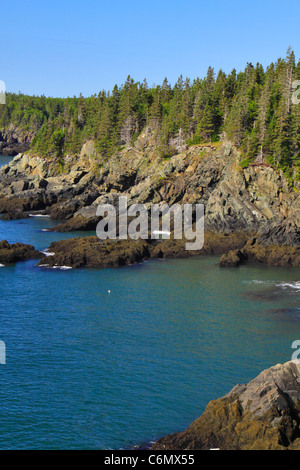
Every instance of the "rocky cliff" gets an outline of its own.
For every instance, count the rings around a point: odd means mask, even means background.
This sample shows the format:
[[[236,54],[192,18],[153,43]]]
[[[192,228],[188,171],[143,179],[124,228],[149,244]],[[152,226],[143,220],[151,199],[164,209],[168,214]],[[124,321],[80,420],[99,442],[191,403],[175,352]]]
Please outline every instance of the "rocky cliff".
[[[17,243],[13,244],[9,244],[5,239],[0,242],[0,263],[11,264],[9,263],[14,263],[18,261],[24,261],[30,259],[36,259],[40,258],[44,255],[32,246],[27,244]]]
[[[300,182],[288,182],[281,172],[267,165],[255,165],[241,169],[239,152],[230,142],[184,147],[181,152],[166,160],[158,155],[151,129],[147,129],[137,140],[134,147],[122,149],[109,159],[98,156],[93,141],[86,142],[79,155],[68,155],[62,159],[47,159],[28,153],[20,154],[8,165],[0,169],[0,210],[3,218],[13,218],[26,217],[31,211],[44,211],[54,219],[64,220],[55,230],[67,231],[80,230],[94,230],[97,222],[96,209],[99,204],[109,202],[115,205],[119,195],[127,195],[129,205],[133,203],[142,203],[149,207],[151,203],[166,203],[170,205],[176,203],[205,203],[205,226],[207,230],[222,233],[228,233],[242,230],[252,234],[265,234],[280,223],[286,225],[286,221],[292,221],[293,228],[292,233],[283,229],[274,244],[288,246],[297,246],[299,242],[300,212],[299,196]]]
[[[35,135],[35,133],[22,130],[17,126],[10,124],[9,128],[0,130],[0,153],[6,155],[15,155],[20,152],[24,152],[28,150],[31,142]]]
[[[149,259],[179,257],[183,258],[198,255],[222,254],[234,249],[242,248],[246,242],[247,238],[245,233],[236,232],[228,235],[207,232],[204,247],[199,251],[189,251],[185,249],[186,239],[180,240],[167,239],[163,241],[150,240],[107,240],[101,241],[96,236],[78,237],[51,243],[47,254],[42,258],[38,264],[41,267],[45,267],[66,266],[74,268],[89,267],[117,267],[131,264],[143,261]]]
[[[235,386],[228,394],[221,398],[210,402],[201,417],[196,420],[183,432],[170,435],[157,441],[152,448],[156,450],[198,450],[216,448],[230,450],[269,450],[300,449],[300,363],[287,362],[283,365],[279,364],[264,371],[247,384]]]

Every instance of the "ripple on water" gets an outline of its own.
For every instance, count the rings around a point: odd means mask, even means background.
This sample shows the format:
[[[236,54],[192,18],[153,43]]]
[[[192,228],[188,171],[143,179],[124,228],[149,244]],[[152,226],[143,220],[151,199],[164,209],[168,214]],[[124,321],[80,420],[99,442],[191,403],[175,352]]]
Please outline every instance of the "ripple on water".
[[[38,269],[35,260],[14,264],[0,271],[0,314],[1,336],[7,347],[7,364],[0,368],[1,390],[0,402],[3,418],[1,426],[0,448],[114,449],[127,448],[169,433],[181,430],[202,413],[208,401],[224,395],[237,383],[247,382],[265,368],[290,359],[292,341],[300,337],[300,322],[296,320],[299,292],[293,287],[282,286],[282,282],[295,284],[300,277],[300,271],[277,268],[244,266],[237,270],[220,269],[214,256],[180,260],[153,261],[119,269]],[[42,218],[31,218],[21,221],[0,221],[0,237],[31,244],[44,251],[52,241],[80,235],[41,231],[54,227],[54,221]]]

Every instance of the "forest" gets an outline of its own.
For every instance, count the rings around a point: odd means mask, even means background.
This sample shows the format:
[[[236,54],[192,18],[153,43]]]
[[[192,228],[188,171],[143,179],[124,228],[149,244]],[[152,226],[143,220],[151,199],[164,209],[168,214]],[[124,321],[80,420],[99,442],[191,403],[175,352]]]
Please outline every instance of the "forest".
[[[64,155],[78,153],[85,142],[90,139],[95,139],[97,150],[101,155],[109,157],[122,148],[132,146],[143,129],[148,126],[155,131],[158,155],[168,158],[177,152],[173,142],[191,145],[218,141],[225,138],[233,142],[241,152],[242,156],[241,166],[245,167],[255,161],[268,163],[277,168],[282,168],[288,177],[294,175],[299,179],[300,157],[300,105],[291,98],[297,94],[294,81],[300,80],[300,59],[296,64],[295,53],[289,48],[285,57],[279,59],[265,68],[260,64],[247,63],[244,71],[238,72],[234,69],[228,75],[221,70],[216,73],[210,66],[205,77],[192,80],[181,75],[172,87],[166,77],[162,84],[149,87],[146,80],[136,83],[129,75],[122,86],[115,85],[112,91],[102,91],[89,97],[58,98],[8,93],[6,99],[6,105],[0,106],[0,130],[6,130],[12,124],[26,132],[33,132],[35,136],[31,143],[31,151],[41,155],[63,159]]]

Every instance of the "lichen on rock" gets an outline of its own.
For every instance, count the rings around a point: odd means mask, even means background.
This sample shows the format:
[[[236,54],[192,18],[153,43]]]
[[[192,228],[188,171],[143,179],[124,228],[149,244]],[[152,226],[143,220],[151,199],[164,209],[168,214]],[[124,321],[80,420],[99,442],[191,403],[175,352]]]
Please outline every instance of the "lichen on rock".
[[[185,431],[167,436],[157,441],[152,448],[156,450],[200,450],[214,448],[218,448],[222,450],[274,450],[295,449],[300,450],[300,364],[291,361],[284,364],[280,364],[263,371],[254,379],[247,384],[237,385],[224,397],[209,402],[203,414],[190,425]]]

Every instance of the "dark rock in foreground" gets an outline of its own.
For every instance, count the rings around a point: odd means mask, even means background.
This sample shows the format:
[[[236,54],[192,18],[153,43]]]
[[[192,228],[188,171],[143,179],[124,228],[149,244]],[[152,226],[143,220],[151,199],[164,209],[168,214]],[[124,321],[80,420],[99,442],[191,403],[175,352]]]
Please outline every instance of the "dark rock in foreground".
[[[230,251],[230,252],[223,255],[220,260],[220,267],[231,267],[238,266],[247,262],[254,262],[261,263],[273,266],[300,267],[300,247],[278,246],[275,245],[265,246],[249,241],[243,249]]]
[[[79,237],[51,243],[48,250],[49,254],[41,259],[38,265],[45,267],[64,266],[76,268],[85,267],[115,267],[122,266],[139,262],[152,258],[183,258],[197,255],[220,254],[228,251],[234,248],[242,247],[245,243],[247,239],[247,234],[243,232],[239,233],[232,233],[228,235],[220,234],[216,234],[208,232],[205,236],[205,243],[202,249],[198,251],[187,251],[185,246],[187,239],[177,240],[165,240],[161,241],[153,240],[108,240],[102,241],[95,236]]]
[[[260,245],[265,246],[273,245],[282,246],[300,246],[300,228],[292,218],[284,220],[280,222],[279,221],[266,224],[264,228],[260,232],[257,241]]]
[[[230,393],[219,399],[209,402],[202,416],[193,422],[184,432],[172,434],[157,441],[152,448],[156,450],[198,450],[216,448],[227,450],[282,450],[287,449],[300,450],[300,364],[288,362],[283,365],[279,364],[260,373],[255,379],[244,385],[238,385],[232,389]]]
[[[54,255],[46,256],[39,261],[38,266],[50,267],[59,266],[66,266],[76,268],[85,267],[117,267],[139,262],[149,258],[150,256],[148,242],[141,240],[136,241],[132,240],[126,241],[109,240],[101,241],[95,236],[90,236],[81,238],[74,238],[51,243],[49,249],[49,253],[54,253]]]
[[[0,242],[0,263],[8,264],[9,263],[14,263],[20,261],[31,259],[36,259],[40,258],[44,255],[38,251],[32,246],[28,244],[17,243],[13,244],[9,244],[5,239]]]
[[[253,238],[247,242],[243,248],[231,251],[223,255],[220,260],[220,267],[233,267],[248,262],[257,262],[275,266],[300,267],[300,233],[297,225],[292,219],[287,219],[280,223],[275,223],[267,224],[263,231],[258,236],[258,238]]]

